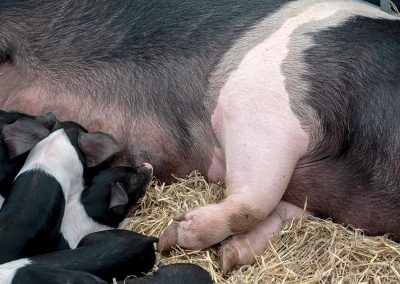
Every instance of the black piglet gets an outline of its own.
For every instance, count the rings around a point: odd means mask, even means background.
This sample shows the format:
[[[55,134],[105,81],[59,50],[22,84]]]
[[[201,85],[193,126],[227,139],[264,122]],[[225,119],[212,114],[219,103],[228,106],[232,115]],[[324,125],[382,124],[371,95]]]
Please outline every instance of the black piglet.
[[[113,277],[119,280],[123,280],[129,275],[134,275],[139,276],[149,271],[154,266],[155,260],[155,254],[154,243],[159,240],[154,237],[148,236],[125,230],[108,230],[91,234],[83,238],[76,249],[59,251],[30,258],[19,259],[11,262],[0,265],[0,283],[4,284],[13,283],[14,278],[24,279],[22,274],[30,267],[30,271],[35,269],[36,265],[51,267],[58,269],[65,269],[73,271],[80,271],[92,274],[106,281],[112,281]]]

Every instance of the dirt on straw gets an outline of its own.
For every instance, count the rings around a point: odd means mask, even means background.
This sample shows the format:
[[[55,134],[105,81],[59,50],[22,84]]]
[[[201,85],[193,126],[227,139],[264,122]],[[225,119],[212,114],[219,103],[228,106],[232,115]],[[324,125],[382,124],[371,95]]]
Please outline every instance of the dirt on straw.
[[[268,247],[264,254],[256,259],[256,264],[242,267],[232,272],[229,277],[223,277],[220,272],[218,253],[218,246],[199,251],[192,251],[176,248],[167,256],[157,255],[157,263],[164,264],[182,262],[195,263],[209,271],[216,283],[349,283],[400,283],[400,244],[394,242],[385,237],[367,237],[359,230],[351,230],[328,220],[324,220],[313,217],[302,217],[286,223],[280,234],[275,238],[267,241]],[[214,184],[208,184],[198,172],[194,172],[185,179],[177,179],[176,183],[167,186],[155,180],[151,184],[146,195],[136,207],[131,210],[131,219],[126,229],[150,235],[159,236],[175,215],[203,205],[216,202],[223,197],[223,186]]]

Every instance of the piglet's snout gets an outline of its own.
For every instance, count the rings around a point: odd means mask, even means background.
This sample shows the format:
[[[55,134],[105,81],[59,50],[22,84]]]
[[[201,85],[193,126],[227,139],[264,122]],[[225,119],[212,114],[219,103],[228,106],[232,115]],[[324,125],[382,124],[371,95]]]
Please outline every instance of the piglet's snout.
[[[141,187],[145,188],[149,183],[152,177],[153,173],[153,168],[151,164],[147,163],[144,163],[134,168],[135,173],[136,174],[132,175],[133,180],[131,180],[131,184],[136,186],[137,187]]]
[[[153,174],[153,166],[151,164],[147,163],[143,163],[142,165],[138,167],[138,171],[139,173],[143,173],[147,174],[151,177]]]

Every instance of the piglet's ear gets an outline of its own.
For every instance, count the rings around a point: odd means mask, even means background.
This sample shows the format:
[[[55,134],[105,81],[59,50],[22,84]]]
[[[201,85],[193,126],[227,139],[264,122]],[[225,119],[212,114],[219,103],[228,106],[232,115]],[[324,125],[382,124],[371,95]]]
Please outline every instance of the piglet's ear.
[[[125,205],[129,203],[129,198],[121,183],[117,182],[112,186],[111,192],[111,196],[109,208],[111,210],[116,214],[119,215],[124,215],[124,211]]]
[[[7,125],[3,127],[2,132],[3,139],[9,151],[10,158],[13,158],[23,154],[29,151],[34,147],[36,143],[45,138],[50,134],[50,131],[38,122],[28,118],[22,118],[11,124]]]
[[[78,139],[78,144],[80,149],[85,156],[86,162],[88,167],[93,167],[98,165],[105,161],[117,153],[121,151],[120,145],[115,141],[113,137],[107,134],[100,132],[94,132],[90,133],[80,133]]]
[[[54,114],[50,112],[49,112],[42,116],[35,117],[35,120],[45,127],[45,128],[50,129],[54,128],[57,123],[59,123],[59,122]]]

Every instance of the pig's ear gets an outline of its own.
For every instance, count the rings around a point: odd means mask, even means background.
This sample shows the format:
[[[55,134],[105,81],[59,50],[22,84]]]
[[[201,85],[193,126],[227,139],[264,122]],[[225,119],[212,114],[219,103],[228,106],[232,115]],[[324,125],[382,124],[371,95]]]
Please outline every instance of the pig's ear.
[[[111,196],[110,200],[109,209],[115,213],[113,214],[120,215],[124,215],[125,211],[125,205],[129,203],[129,198],[121,183],[117,182],[112,186],[111,192]]]
[[[3,141],[4,141],[9,151],[10,158],[13,158],[23,154],[29,151],[34,147],[36,143],[45,138],[50,134],[50,131],[38,122],[28,118],[22,118],[11,124],[7,125],[3,127],[2,132]]]
[[[113,137],[107,134],[100,132],[94,132],[90,133],[80,133],[78,139],[78,144],[80,149],[83,153],[85,157],[88,167],[93,167],[98,165],[105,161],[114,155],[122,150],[119,144],[115,141]]]

